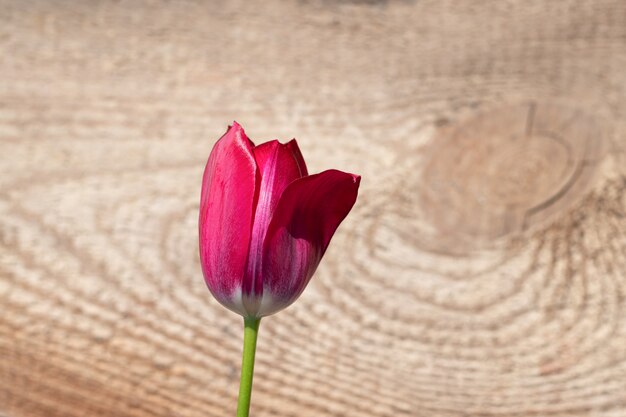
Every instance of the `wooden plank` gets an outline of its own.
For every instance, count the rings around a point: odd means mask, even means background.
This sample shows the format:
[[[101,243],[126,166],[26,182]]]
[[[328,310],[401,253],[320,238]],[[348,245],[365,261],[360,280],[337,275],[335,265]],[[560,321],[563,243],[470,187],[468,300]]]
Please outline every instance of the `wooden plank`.
[[[341,227],[313,281],[296,305],[262,322],[253,403],[254,416],[625,416],[626,404],[626,4],[622,1],[406,1],[200,2],[26,2],[0,1],[0,415],[11,417],[64,416],[234,416],[241,345],[241,320],[218,305],[205,288],[198,261],[196,227],[201,172],[212,145],[234,118],[257,140],[297,138],[312,172],[334,167],[363,175],[360,198],[352,214]]]

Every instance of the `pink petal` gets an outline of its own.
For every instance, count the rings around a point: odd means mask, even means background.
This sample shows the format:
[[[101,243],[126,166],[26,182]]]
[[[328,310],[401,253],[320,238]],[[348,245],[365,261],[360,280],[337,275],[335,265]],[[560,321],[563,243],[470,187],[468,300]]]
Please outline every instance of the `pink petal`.
[[[259,192],[256,206],[252,231],[247,272],[242,288],[243,294],[250,295],[261,295],[263,290],[261,274],[262,246],[269,223],[280,197],[287,186],[295,180],[307,175],[307,168],[296,141],[292,140],[285,145],[276,140],[261,144],[253,149],[254,155],[258,169],[257,186]]]
[[[215,145],[211,153],[204,172],[200,205],[199,234],[200,258],[206,283],[216,299],[229,308],[240,313],[238,305],[232,301],[235,290],[240,286],[244,275],[247,261],[253,214],[253,207],[255,195],[255,184],[256,166],[253,154],[253,144],[247,137],[242,127],[235,122]]]
[[[263,247],[263,274],[264,298],[259,315],[269,315],[288,306],[301,294],[321,260],[336,229],[352,208],[356,200],[361,177],[335,170],[329,170],[321,173],[296,180],[287,187],[281,197],[270,224]]]

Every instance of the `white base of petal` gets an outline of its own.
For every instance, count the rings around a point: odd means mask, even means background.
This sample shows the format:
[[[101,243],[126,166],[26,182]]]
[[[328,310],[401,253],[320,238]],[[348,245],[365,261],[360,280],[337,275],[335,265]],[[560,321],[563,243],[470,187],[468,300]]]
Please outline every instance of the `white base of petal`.
[[[264,289],[263,295],[260,297],[252,295],[252,296],[243,295],[241,287],[238,287],[233,293],[226,307],[235,312],[245,317],[254,317],[258,318],[273,314],[283,308],[277,305],[276,301],[272,296],[268,288]]]

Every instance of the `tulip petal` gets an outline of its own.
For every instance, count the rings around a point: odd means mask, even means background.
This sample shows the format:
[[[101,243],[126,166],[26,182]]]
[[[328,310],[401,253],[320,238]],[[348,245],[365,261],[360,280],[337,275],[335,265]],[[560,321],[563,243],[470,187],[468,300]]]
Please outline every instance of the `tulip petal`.
[[[288,306],[301,294],[313,274],[326,250],[335,231],[354,205],[361,177],[336,170],[329,170],[321,173],[296,180],[286,188],[272,217],[263,246],[263,275],[264,297],[258,316],[269,315]]]
[[[283,145],[277,140],[270,141],[257,146],[253,150],[258,170],[257,182],[256,186],[259,191],[259,197],[256,205],[250,247],[247,272],[242,287],[243,295],[262,295],[263,287],[261,274],[262,252],[263,241],[270,222],[271,217],[285,188],[292,182],[307,174],[307,168],[295,139]]]
[[[233,300],[244,276],[247,261],[252,224],[255,189],[256,164],[254,159],[252,142],[248,139],[242,127],[235,122],[214,146],[204,172],[200,205],[199,234],[200,257],[203,271],[207,285],[216,298],[227,307],[241,314],[241,303]]]

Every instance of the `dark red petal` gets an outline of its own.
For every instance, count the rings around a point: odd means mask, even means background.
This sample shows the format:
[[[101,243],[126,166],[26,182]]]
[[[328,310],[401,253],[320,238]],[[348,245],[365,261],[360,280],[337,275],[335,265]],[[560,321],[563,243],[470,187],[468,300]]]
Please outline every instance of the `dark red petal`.
[[[260,315],[271,314],[291,304],[303,291],[322,258],[335,231],[354,205],[357,197],[360,177],[336,170],[329,170],[321,173],[296,180],[287,187],[281,197],[268,229],[263,247],[263,280],[264,290],[268,292],[270,302],[261,308]]]
[[[235,122],[215,145],[211,153],[204,172],[200,205],[199,234],[200,257],[203,271],[207,285],[218,300],[231,309],[235,309],[231,302],[234,291],[240,286],[245,271],[252,225],[253,203],[255,192],[255,182],[256,166],[252,150],[253,146],[240,125]]]
[[[243,294],[262,294],[261,265],[263,241],[273,213],[284,190],[290,183],[306,174],[306,166],[295,140],[293,140],[286,144],[282,144],[276,140],[261,144],[253,149],[255,159],[258,170],[257,187],[259,191],[255,211],[246,278],[243,283]]]

